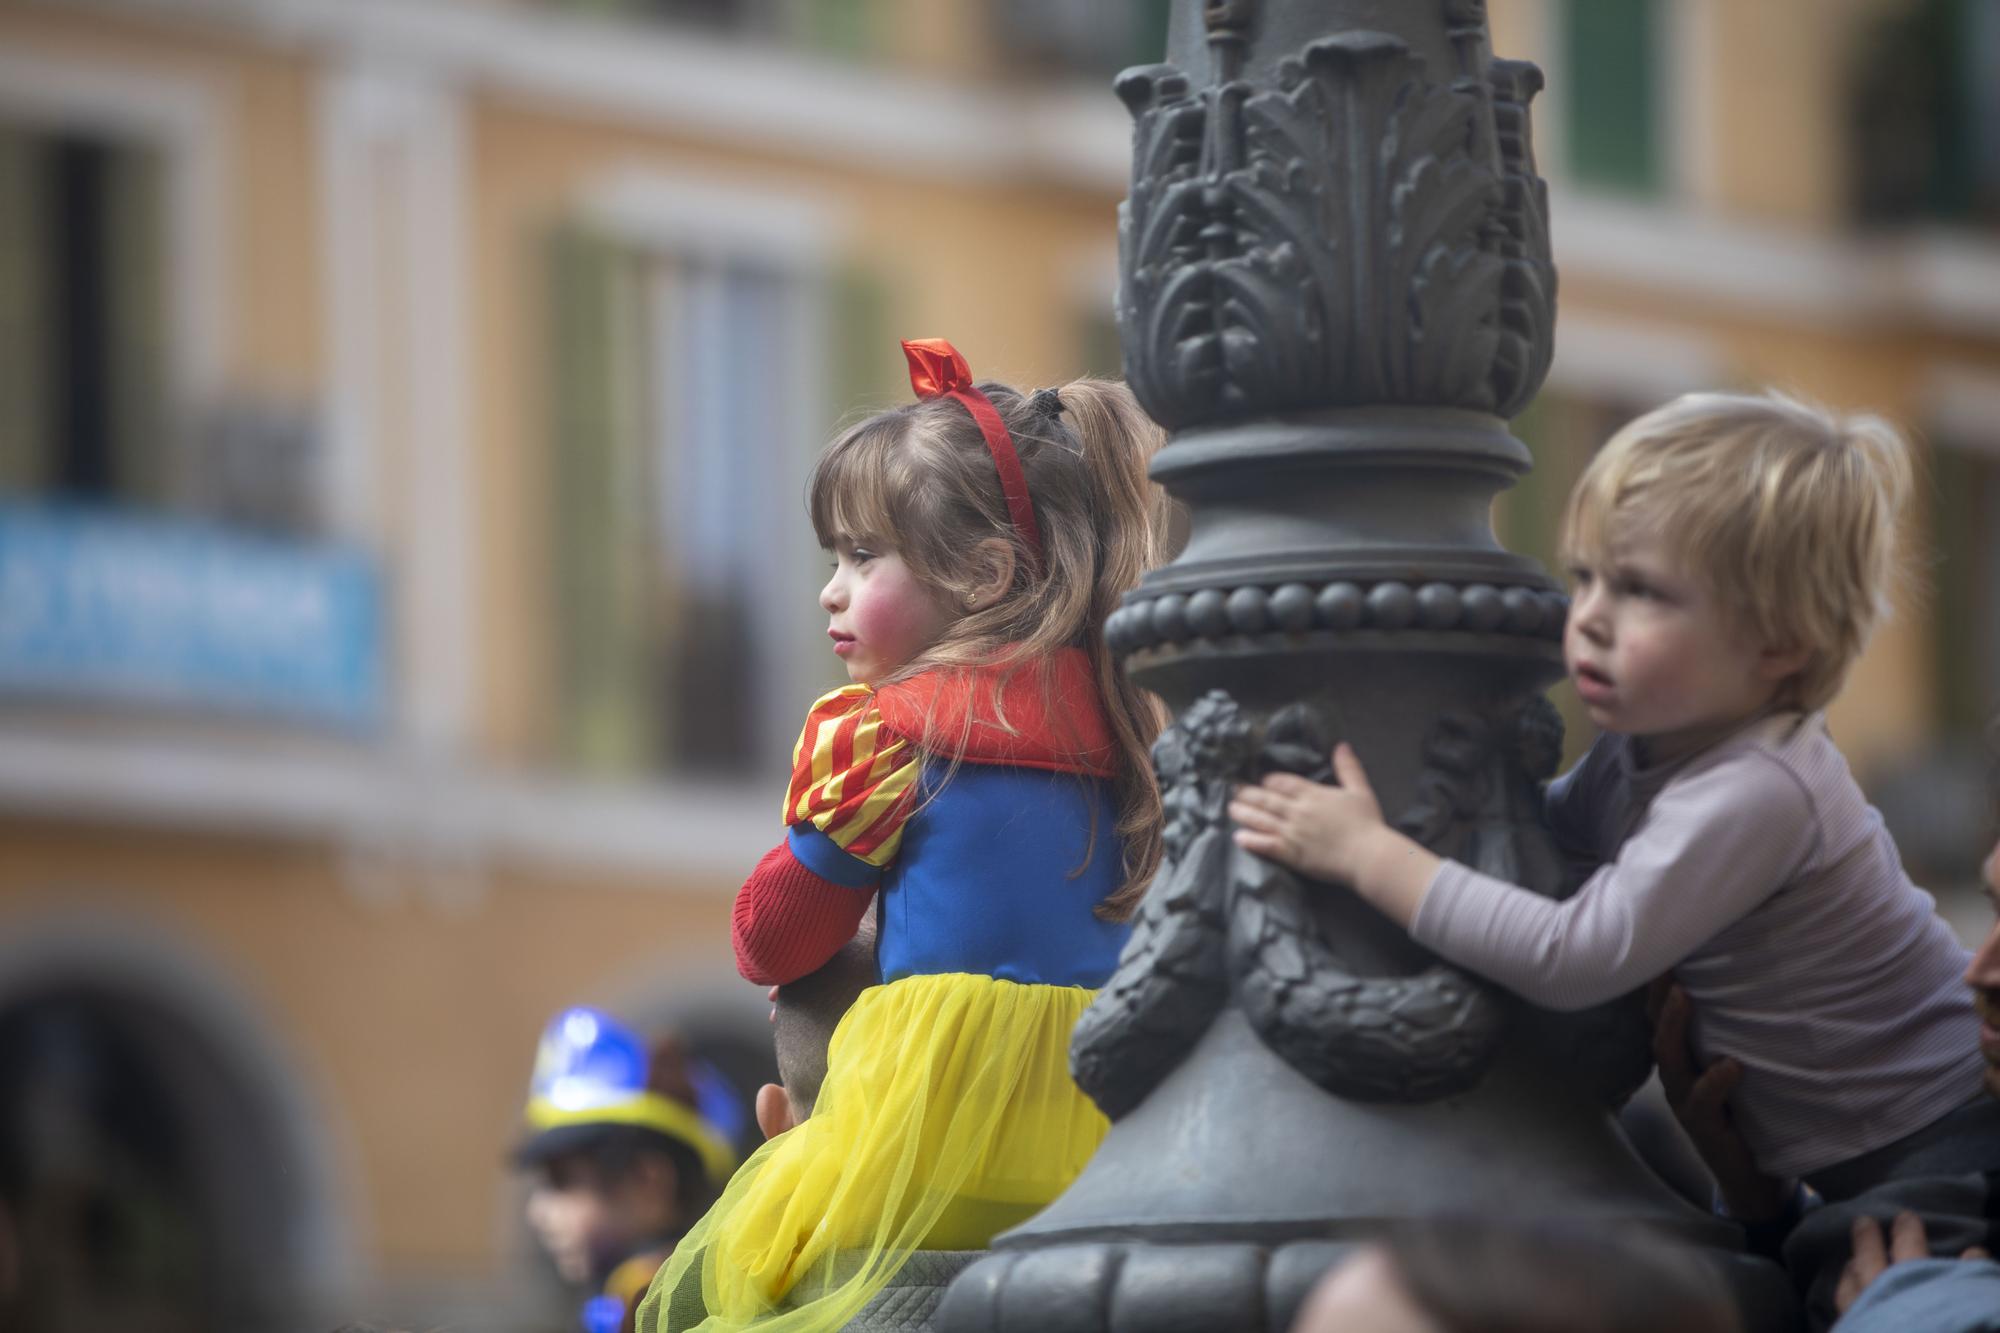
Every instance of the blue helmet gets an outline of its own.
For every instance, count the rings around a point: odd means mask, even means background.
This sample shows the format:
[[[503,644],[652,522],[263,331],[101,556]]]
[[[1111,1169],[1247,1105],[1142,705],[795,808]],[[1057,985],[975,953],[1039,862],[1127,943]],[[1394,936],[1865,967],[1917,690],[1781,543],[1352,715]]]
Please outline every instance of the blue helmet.
[[[606,1127],[625,1126],[653,1131],[691,1149],[717,1186],[728,1179],[736,1164],[736,1153],[711,1116],[655,1088],[652,1058],[638,1034],[605,1011],[576,1006],[560,1013],[548,1024],[539,1043],[524,1118],[529,1134],[516,1151],[517,1161],[530,1162],[577,1147]],[[697,1076],[698,1097],[704,1102],[727,1101],[727,1090],[704,1088]]]

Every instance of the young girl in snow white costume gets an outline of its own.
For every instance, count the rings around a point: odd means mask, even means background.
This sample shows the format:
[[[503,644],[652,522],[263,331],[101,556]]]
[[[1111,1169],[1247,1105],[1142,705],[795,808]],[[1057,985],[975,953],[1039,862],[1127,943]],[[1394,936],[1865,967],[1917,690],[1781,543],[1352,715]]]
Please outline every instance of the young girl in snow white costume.
[[[819,598],[851,682],[813,705],[799,740],[783,813],[788,832],[739,891],[732,936],[743,976],[776,985],[815,971],[851,937],[871,900],[878,898],[880,984],[865,991],[833,1034],[827,1075],[812,1117],[755,1153],[656,1280],[639,1327],[838,1329],[893,1276],[914,1249],[975,1249],[1052,1201],[1083,1167],[1108,1126],[1067,1072],[1072,1025],[1114,968],[1129,916],[1159,858],[1161,816],[1147,752],[1160,724],[1156,705],[1117,671],[1101,631],[1109,613],[1157,557],[1166,503],[1145,472],[1160,435],[1121,384],[1088,379],[1027,395],[997,384],[974,385],[963,358],[945,342],[905,342],[918,400],[850,428],[820,458],[810,485],[811,520],[835,567]]]

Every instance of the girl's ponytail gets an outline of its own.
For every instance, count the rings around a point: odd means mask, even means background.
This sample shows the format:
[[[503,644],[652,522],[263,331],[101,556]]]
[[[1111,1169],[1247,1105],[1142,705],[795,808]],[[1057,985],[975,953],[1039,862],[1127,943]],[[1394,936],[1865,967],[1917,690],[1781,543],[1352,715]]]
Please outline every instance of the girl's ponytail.
[[[1140,689],[1121,670],[1104,636],[1104,625],[1123,595],[1163,559],[1170,505],[1163,490],[1149,481],[1147,469],[1164,433],[1142,410],[1123,383],[1084,377],[1059,389],[1064,418],[1079,442],[1097,497],[1098,558],[1085,643],[1119,752],[1119,775],[1115,787],[1119,834],[1124,848],[1125,874],[1120,888],[1098,907],[1099,915],[1117,921],[1133,913],[1161,858],[1163,818],[1149,751],[1165,720],[1165,710],[1154,696]]]

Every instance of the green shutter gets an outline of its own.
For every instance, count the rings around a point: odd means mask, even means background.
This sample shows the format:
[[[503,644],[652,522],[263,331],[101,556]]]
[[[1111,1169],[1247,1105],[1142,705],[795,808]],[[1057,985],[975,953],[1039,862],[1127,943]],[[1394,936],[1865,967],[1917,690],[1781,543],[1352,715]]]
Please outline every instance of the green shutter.
[[[1568,496],[1599,442],[1598,432],[1604,413],[1589,404],[1545,388],[1511,424],[1512,432],[1528,446],[1535,459],[1531,471],[1495,501],[1495,527],[1504,547],[1536,558],[1558,581],[1567,578],[1558,554],[1561,518]],[[1564,723],[1564,766],[1579,759],[1597,734],[1573,691],[1558,686],[1549,693]]]
[[[49,209],[45,195],[49,178],[42,138],[15,127],[0,125],[0,494],[33,492],[46,486],[51,449],[48,392],[50,377],[47,271],[50,260],[44,228]]]
[[[105,362],[110,399],[107,410],[115,489],[122,502],[143,507],[163,507],[168,501],[171,443],[164,395],[166,358],[164,164],[157,149],[122,146],[106,156],[105,171],[103,257],[107,303]]]
[[[1566,141],[1569,169],[1578,182],[1620,191],[1655,193],[1661,186],[1662,166],[1657,111],[1659,94],[1655,0],[1563,0],[1564,71],[1567,81]]]
[[[1565,419],[1564,403],[1559,396],[1544,390],[1511,423],[1512,433],[1528,446],[1534,461],[1530,472],[1497,497],[1495,505],[1495,529],[1505,547],[1533,557],[1552,573],[1560,571],[1557,548],[1562,510],[1576,475]]]
[[[1166,58],[1167,34],[1173,6],[1172,0],[1127,0],[1132,6],[1132,43],[1126,62],[1131,65],[1149,65],[1159,63]]]
[[[552,347],[551,494],[554,498],[555,626],[557,650],[561,745],[565,758],[595,772],[628,773],[646,768],[653,756],[653,734],[649,663],[652,657],[646,599],[642,416],[642,271],[636,256],[577,227],[557,230],[548,245]]]
[[[1078,350],[1077,362],[1083,373],[1110,378],[1124,378],[1122,346],[1115,316],[1109,308],[1084,308],[1075,319],[1075,332]]]
[[[858,260],[834,270],[827,283],[827,384],[829,397],[821,416],[825,426],[813,455],[841,429],[873,413],[908,401],[910,393],[907,363],[898,348],[898,326],[890,284],[877,270]],[[815,688],[826,689],[846,682],[837,662],[822,651],[814,657]],[[803,567],[796,588],[803,607],[812,607],[811,598],[826,578],[824,566],[812,565]]]
[[[797,43],[811,50],[851,59],[863,59],[875,53],[880,42],[876,0],[794,0],[795,7],[788,24]]]
[[[830,282],[832,345],[829,385],[833,400],[824,418],[830,423],[850,421],[862,414],[902,402],[908,397],[907,364],[896,347],[888,285],[878,272],[862,263],[853,263],[836,270]]]
[[[1942,736],[1978,736],[1986,725],[1994,686],[1988,674],[2000,666],[1982,651],[1995,608],[1991,598],[2000,592],[1987,578],[2000,537],[1980,523],[1981,515],[2000,501],[1992,465],[1957,448],[1939,447],[1930,451],[1934,481],[1932,534],[1937,594],[1931,624],[1935,670],[1936,721]]]

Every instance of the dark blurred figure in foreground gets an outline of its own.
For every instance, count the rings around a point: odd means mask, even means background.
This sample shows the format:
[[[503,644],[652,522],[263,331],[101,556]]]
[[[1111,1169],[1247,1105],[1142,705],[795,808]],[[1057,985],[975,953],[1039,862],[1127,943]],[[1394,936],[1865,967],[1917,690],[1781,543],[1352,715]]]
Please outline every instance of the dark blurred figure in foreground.
[[[632,1310],[688,1225],[708,1207],[736,1165],[726,1137],[701,1107],[728,1090],[700,1086],[707,1075],[671,1036],[649,1050],[635,1033],[604,1011],[575,1007],[558,1015],[545,1031],[538,1051],[525,1118],[528,1135],[515,1152],[516,1163],[536,1175],[527,1201],[527,1221],[563,1279],[588,1290],[579,1325],[588,1333],[614,1333],[631,1327]]]
[[[1698,1256],[1651,1237],[1611,1235],[1595,1230],[1467,1221],[1414,1226],[1359,1249],[1318,1284],[1294,1326],[1294,1333],[1740,1333],[1741,1326],[1720,1282]]]

